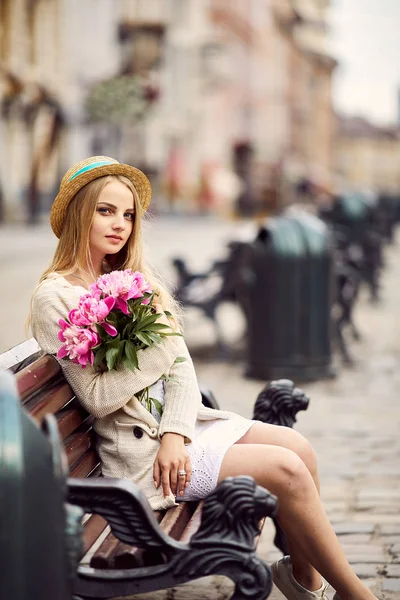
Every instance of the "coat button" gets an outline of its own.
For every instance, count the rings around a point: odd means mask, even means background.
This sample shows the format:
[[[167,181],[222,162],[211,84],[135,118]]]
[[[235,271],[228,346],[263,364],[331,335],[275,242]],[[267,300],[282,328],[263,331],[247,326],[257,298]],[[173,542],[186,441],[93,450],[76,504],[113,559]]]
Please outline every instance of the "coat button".
[[[135,437],[139,439],[142,438],[143,434],[143,430],[140,427],[136,426],[135,426],[133,430],[133,433]]]

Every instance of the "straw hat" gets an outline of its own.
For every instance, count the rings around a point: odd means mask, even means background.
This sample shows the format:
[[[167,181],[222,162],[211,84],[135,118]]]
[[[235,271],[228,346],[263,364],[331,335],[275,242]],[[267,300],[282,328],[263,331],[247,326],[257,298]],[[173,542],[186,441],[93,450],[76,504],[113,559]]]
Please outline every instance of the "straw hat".
[[[61,181],[59,192],[54,201],[51,209],[50,218],[50,224],[56,236],[60,238],[67,211],[69,204],[79,190],[90,182],[98,178],[109,175],[120,175],[124,176],[130,180],[134,186],[138,194],[143,211],[144,213],[150,204],[151,196],[151,186],[149,181],[142,171],[134,167],[120,163],[116,160],[112,158],[104,156],[95,156],[83,160],[77,163],[68,170]]]

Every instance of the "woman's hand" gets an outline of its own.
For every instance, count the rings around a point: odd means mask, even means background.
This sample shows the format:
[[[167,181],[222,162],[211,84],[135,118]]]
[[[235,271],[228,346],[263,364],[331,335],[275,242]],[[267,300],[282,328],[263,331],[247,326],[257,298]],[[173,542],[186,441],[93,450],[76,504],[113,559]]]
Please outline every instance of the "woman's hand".
[[[160,448],[158,452],[154,463],[153,474],[154,482],[157,489],[162,484],[164,496],[167,497],[171,493],[182,496],[185,488],[189,485],[191,478],[192,470],[189,455],[184,444],[184,437],[178,434],[166,432],[162,437]],[[185,475],[178,475],[185,470]]]

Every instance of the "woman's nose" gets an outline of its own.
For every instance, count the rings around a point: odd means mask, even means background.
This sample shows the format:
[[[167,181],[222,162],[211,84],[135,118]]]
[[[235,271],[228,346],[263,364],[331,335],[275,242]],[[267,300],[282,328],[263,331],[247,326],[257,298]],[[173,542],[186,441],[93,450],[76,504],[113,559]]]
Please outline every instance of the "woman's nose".
[[[115,229],[121,230],[125,228],[125,220],[124,215],[115,214],[114,218],[113,227]]]

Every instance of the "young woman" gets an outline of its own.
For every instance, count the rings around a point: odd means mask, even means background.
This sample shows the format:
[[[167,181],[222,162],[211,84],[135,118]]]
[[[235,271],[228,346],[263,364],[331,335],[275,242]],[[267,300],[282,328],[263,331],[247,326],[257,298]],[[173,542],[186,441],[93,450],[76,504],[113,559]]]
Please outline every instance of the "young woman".
[[[320,502],[316,459],[310,444],[295,430],[248,420],[229,412],[212,410],[203,406],[192,361],[181,336],[163,337],[163,342],[138,352],[140,370],[133,372],[125,367],[107,372],[97,371],[89,365],[85,370],[68,360],[61,360],[62,369],[81,403],[94,417],[103,474],[112,477],[129,478],[141,487],[154,510],[170,507],[178,500],[203,499],[224,477],[247,474],[279,498],[279,519],[288,539],[291,554],[272,565],[273,580],[288,600],[325,599],[326,586],[321,575],[337,590],[336,599],[347,600],[372,600],[374,596],[355,575],[346,559]],[[143,272],[157,294],[156,309],[164,322],[175,329],[179,325],[164,314],[165,309],[176,314],[177,308],[169,293],[146,264],[142,255],[141,219],[150,202],[151,188],[146,176],[139,170],[107,157],[92,157],[73,166],[63,178],[51,211],[50,222],[59,242],[51,265],[42,276],[32,298],[31,323],[34,336],[44,351],[55,355],[60,347],[58,321],[78,305],[79,298],[100,275],[113,270],[130,268]],[[152,414],[137,398],[138,392],[151,385],[151,393],[163,406],[162,417]],[[182,355],[186,360],[176,361]]]

